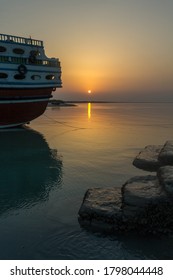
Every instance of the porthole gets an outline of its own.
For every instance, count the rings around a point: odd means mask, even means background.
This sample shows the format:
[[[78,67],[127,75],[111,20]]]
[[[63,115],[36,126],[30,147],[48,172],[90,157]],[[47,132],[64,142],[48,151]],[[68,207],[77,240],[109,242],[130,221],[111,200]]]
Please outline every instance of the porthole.
[[[0,46],[0,52],[5,52],[6,50],[7,49],[3,46]]]
[[[33,80],[40,80],[41,78],[41,76],[37,75],[32,75],[31,78]]]
[[[17,80],[21,80],[25,79],[25,75],[17,74],[13,77]]]
[[[46,79],[49,80],[54,80],[55,78],[55,76],[53,75],[46,75]]]
[[[4,73],[0,73],[0,79],[6,79],[8,76],[8,74]]]
[[[23,49],[19,48],[15,48],[14,50],[13,48],[13,52],[16,54],[24,54],[25,51]]]

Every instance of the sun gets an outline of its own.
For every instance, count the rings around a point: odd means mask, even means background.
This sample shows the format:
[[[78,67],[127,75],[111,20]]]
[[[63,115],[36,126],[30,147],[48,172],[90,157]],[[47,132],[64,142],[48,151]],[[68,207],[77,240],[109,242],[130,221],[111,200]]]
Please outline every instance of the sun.
[[[88,94],[91,94],[91,90],[88,90]]]

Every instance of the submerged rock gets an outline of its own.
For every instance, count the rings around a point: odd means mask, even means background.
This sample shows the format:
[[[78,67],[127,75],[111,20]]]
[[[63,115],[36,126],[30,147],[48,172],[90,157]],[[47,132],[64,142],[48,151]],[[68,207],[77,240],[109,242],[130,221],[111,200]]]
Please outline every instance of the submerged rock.
[[[158,159],[158,157],[163,146],[159,145],[148,145],[137,155],[133,162],[133,165],[138,168],[148,171],[157,171],[161,164]]]

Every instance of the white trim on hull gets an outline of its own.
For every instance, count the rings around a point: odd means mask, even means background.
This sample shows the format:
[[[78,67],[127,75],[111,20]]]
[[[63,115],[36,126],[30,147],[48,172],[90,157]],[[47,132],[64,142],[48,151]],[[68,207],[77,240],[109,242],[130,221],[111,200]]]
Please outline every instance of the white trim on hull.
[[[24,103],[29,103],[38,102],[45,101],[49,101],[50,98],[39,98],[37,99],[33,98],[35,99],[30,99],[26,100],[28,99],[18,100],[0,100],[0,104],[9,104]]]
[[[2,129],[5,128],[3,129],[9,128],[16,127],[26,124],[26,122],[21,122],[23,123],[18,123],[6,125],[0,125],[0,129]]]

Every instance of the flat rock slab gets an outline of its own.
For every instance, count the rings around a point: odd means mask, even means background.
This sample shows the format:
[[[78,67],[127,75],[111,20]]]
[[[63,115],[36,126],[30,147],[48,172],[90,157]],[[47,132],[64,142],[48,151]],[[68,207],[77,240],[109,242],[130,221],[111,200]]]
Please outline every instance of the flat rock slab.
[[[169,195],[173,196],[173,166],[165,166],[161,167],[158,171],[158,173],[157,173],[160,184]]]
[[[173,232],[173,199],[167,192],[163,186],[159,184],[157,177],[149,175],[150,176],[142,176],[134,177],[129,180],[120,188],[97,188],[89,189],[86,193],[82,204],[79,211],[79,223],[83,226],[91,230],[95,230],[110,231],[116,233],[127,233],[131,231],[141,234],[160,234]]]
[[[161,164],[158,159],[158,157],[163,147],[163,145],[148,145],[137,155],[133,162],[133,165],[138,168],[148,171],[157,171]]]
[[[119,227],[119,223],[121,220],[121,215],[122,215],[121,211],[122,199],[121,188],[94,188],[92,189],[88,189],[84,197],[84,199],[79,211],[79,220],[80,224],[85,225],[89,225],[93,227],[103,227],[105,230],[116,229]]]

